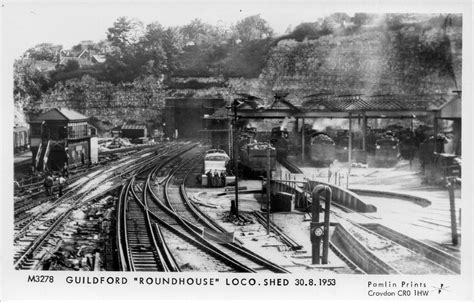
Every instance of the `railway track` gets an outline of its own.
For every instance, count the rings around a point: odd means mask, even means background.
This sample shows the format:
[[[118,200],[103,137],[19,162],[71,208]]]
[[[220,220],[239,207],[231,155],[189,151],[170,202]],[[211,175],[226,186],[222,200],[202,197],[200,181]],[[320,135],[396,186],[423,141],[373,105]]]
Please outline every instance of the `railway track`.
[[[15,229],[17,231],[21,230],[24,226],[28,224],[39,217],[35,214],[31,214],[33,209],[40,206],[46,209],[60,202],[65,198],[56,199],[56,196],[44,196],[43,190],[44,190],[42,183],[37,185],[39,186],[41,191],[32,194],[28,196],[24,196],[23,200],[16,201],[14,205]],[[116,162],[110,162],[104,166],[96,166],[86,172],[79,174],[68,180],[69,185],[65,188],[64,192],[66,195],[71,191],[71,187],[81,179],[89,177],[88,175],[95,175],[94,172],[100,172],[101,167],[103,169],[114,164],[119,164],[124,158]],[[154,146],[154,148],[149,149],[138,152],[133,156],[137,157],[142,156],[152,151],[162,153],[170,152],[177,145],[174,143],[160,146]],[[45,210],[39,210],[40,214]]]
[[[121,233],[119,244],[126,244],[120,250],[122,251],[121,256],[122,269],[133,271],[169,271],[168,267],[158,246],[157,240],[147,211],[145,205],[141,203],[134,190],[135,182],[135,178],[133,178],[123,187],[119,201],[119,212],[120,218],[118,222],[118,226]]]
[[[14,189],[15,202],[14,205],[15,217],[20,216],[25,212],[54,198],[51,196],[46,196],[43,183],[44,179],[44,175],[37,175],[19,180],[16,182],[20,185]],[[72,183],[84,176],[100,169],[105,165],[110,164],[119,160],[135,154],[140,155],[148,152],[151,150],[158,150],[156,151],[171,147],[174,143],[169,144],[155,145],[148,145],[128,148],[124,150],[118,150],[108,151],[105,158],[101,155],[98,163],[91,166],[77,166],[69,170],[68,183]],[[53,186],[53,191],[57,189],[57,185]],[[117,157],[116,152],[121,155]]]
[[[148,189],[151,173],[145,178],[137,176],[132,186],[122,194],[122,200],[129,200],[128,203],[122,203],[120,207],[120,219],[117,229],[119,250],[121,262],[120,266],[121,270],[170,271],[193,270],[199,265],[210,271],[224,271],[231,272],[250,271],[221,251],[202,238],[197,238],[189,234],[179,221],[168,213],[162,212],[151,214],[149,200],[150,193]],[[163,162],[160,167],[166,166]]]
[[[172,171],[169,176],[161,180],[162,185],[161,192],[162,198],[158,197],[149,185],[150,193],[162,211],[166,211],[175,217],[189,231],[200,237],[205,233],[210,238],[214,238],[212,244],[253,271],[263,271],[283,273],[289,273],[286,269],[275,264],[243,247],[236,243],[230,242],[224,238],[226,233],[224,229],[206,215],[200,211],[198,207],[192,203],[187,196],[184,185],[186,179],[196,164],[202,162],[202,157],[200,156],[191,159],[185,160]]]
[[[443,274],[457,274],[451,268],[428,258],[423,254],[418,252],[416,248],[402,245],[386,237],[367,228],[362,224],[343,214],[358,215],[364,218],[364,220],[378,222],[373,215],[357,212],[345,206],[335,203],[331,205],[340,211],[332,209],[331,214],[341,224],[352,232],[355,238],[365,245],[376,256],[395,272],[405,274],[424,274],[428,273]],[[331,250],[353,270],[357,273],[366,273],[351,260],[350,257],[341,252],[331,241],[330,246]],[[287,160],[283,160],[282,164],[292,173],[303,173],[294,163]],[[387,251],[390,250],[390,253],[384,253],[382,248],[372,248],[377,244],[381,246],[385,246]],[[399,255],[399,259],[395,259],[394,255]],[[371,237],[371,241],[367,239]]]
[[[127,208],[123,202],[119,210],[121,222],[117,224],[117,228],[120,264],[121,270],[134,270],[133,258],[140,259],[141,256],[131,249],[133,243],[131,239],[136,238],[138,234],[146,234],[148,239],[143,238],[141,242],[146,242],[148,247],[153,249],[153,258],[149,252],[147,258],[152,264],[145,270],[174,271],[249,272],[263,271],[288,273],[286,269],[282,268],[234,243],[227,242],[221,238],[226,235],[207,218],[207,222],[200,222],[191,211],[192,206],[186,198],[184,187],[184,182],[192,167],[202,158],[195,156],[203,151],[199,149],[171,157],[156,166],[149,172],[144,170],[135,178],[134,185],[130,187],[128,193],[135,201],[135,205],[141,205],[142,209],[139,215],[144,215],[144,211],[149,212],[150,223],[139,224],[136,230],[130,226],[136,224],[129,221],[127,226]],[[131,197],[123,198],[121,200],[127,200]]]
[[[189,143],[171,144],[159,150],[149,150],[133,157],[133,158],[123,163],[123,167],[114,166],[110,166],[99,175],[78,184],[62,197],[49,203],[44,205],[41,211],[33,215],[28,220],[15,223],[16,229],[14,240],[15,253],[14,256],[14,265],[16,269],[34,269],[41,263],[41,257],[36,255],[42,255],[43,247],[48,246],[48,241],[73,211],[83,204],[110,192],[121,186],[123,182],[123,178],[128,178],[149,165],[180,150],[192,148],[196,144]]]

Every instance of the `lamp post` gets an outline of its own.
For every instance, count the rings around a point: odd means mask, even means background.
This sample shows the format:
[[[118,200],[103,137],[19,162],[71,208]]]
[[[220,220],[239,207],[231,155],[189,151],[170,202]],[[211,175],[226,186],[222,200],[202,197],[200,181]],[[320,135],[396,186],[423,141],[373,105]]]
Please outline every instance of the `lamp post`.
[[[233,131],[237,129],[237,119],[238,121],[237,112],[237,107],[239,103],[237,99],[234,99],[231,104],[226,106],[227,109],[233,111],[233,117],[230,121],[230,134],[232,135],[231,139],[232,147],[233,145],[233,150],[232,154],[234,162],[235,184],[235,213],[234,213],[237,217],[239,216],[238,207],[239,202],[238,183],[238,147],[236,143],[235,135],[233,135]]]

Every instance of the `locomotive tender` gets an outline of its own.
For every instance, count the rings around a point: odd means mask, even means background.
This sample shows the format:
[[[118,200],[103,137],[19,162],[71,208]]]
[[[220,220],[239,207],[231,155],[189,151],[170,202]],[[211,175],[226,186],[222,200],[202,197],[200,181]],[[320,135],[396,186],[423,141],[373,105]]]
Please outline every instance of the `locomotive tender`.
[[[256,136],[256,128],[252,127],[253,128],[246,128],[242,129],[239,139],[239,166],[244,174],[248,176],[257,176],[265,175],[268,165],[267,150],[270,149],[270,167],[271,171],[275,171],[277,153],[276,148],[269,143],[256,142],[255,138]]]
[[[310,158],[315,164],[320,165],[330,165],[335,159],[335,143],[327,134],[319,132],[314,132],[311,138],[310,153],[309,152]]]

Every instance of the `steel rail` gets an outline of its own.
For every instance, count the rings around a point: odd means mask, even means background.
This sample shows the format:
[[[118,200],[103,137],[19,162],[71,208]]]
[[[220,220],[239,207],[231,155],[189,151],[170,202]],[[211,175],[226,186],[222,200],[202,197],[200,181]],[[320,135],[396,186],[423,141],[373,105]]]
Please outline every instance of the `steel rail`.
[[[241,246],[234,243],[219,243],[219,244],[240,255],[274,272],[281,273],[289,273],[289,271],[282,267],[269,261],[257,254]],[[217,223],[213,224],[211,219],[203,215],[202,211],[196,209],[191,203],[184,191],[184,182],[193,169],[191,167],[184,176],[182,183],[180,186],[180,197],[190,212],[204,227],[208,227],[219,233],[224,232],[224,228],[216,227]],[[203,231],[186,218],[178,216],[184,224],[196,234],[199,235]],[[165,183],[165,191],[164,189],[165,199],[167,199],[167,188],[171,179],[181,167],[201,156],[195,158],[184,162],[173,171]],[[176,212],[168,199],[168,204],[172,212]]]
[[[77,195],[72,195],[78,191],[78,187],[70,192],[57,200],[52,204],[47,207],[47,209],[34,216],[33,220],[27,223],[27,224],[15,237],[15,242],[21,237],[25,235],[34,220],[48,213],[56,207],[60,202],[64,201],[69,202],[65,205],[69,207],[58,216],[40,223],[37,227],[47,223],[52,222],[48,228],[38,236],[36,236],[21,254],[14,263],[15,269],[21,269],[24,263],[39,249],[52,233],[54,233],[64,220],[68,217],[70,213],[84,203],[92,199],[108,194],[117,188],[117,184],[95,196],[87,198],[86,200],[80,200],[92,191],[96,189],[95,187],[89,189]],[[125,170],[129,172],[141,168],[143,164],[147,164],[149,160],[142,161],[138,160],[138,163],[134,163],[131,168]]]

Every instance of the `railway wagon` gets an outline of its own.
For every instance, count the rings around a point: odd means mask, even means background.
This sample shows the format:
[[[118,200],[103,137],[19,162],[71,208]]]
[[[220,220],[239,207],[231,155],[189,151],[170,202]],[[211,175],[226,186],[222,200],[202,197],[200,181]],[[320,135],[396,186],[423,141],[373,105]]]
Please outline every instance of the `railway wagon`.
[[[271,135],[270,142],[276,149],[277,158],[285,159],[288,155],[289,149],[289,133],[287,129],[281,129],[280,127],[276,127],[272,129]]]
[[[256,176],[265,175],[268,166],[267,149],[270,149],[270,167],[271,171],[275,171],[276,159],[276,149],[267,143],[249,143],[242,146],[239,150],[239,164],[242,169],[244,174],[248,176]]]
[[[235,182],[235,176],[228,176],[228,166],[230,158],[224,150],[218,149],[211,149],[206,152],[204,157],[203,166],[203,173],[201,178],[201,182],[202,186],[215,187],[222,187],[232,182]]]
[[[336,156],[335,143],[327,134],[323,133],[314,133],[311,139],[310,152],[310,158],[315,164],[320,165],[329,165],[335,160]]]
[[[376,165],[391,165],[395,164],[398,160],[399,146],[399,141],[397,138],[390,136],[386,136],[376,141],[375,154],[375,161]]]

